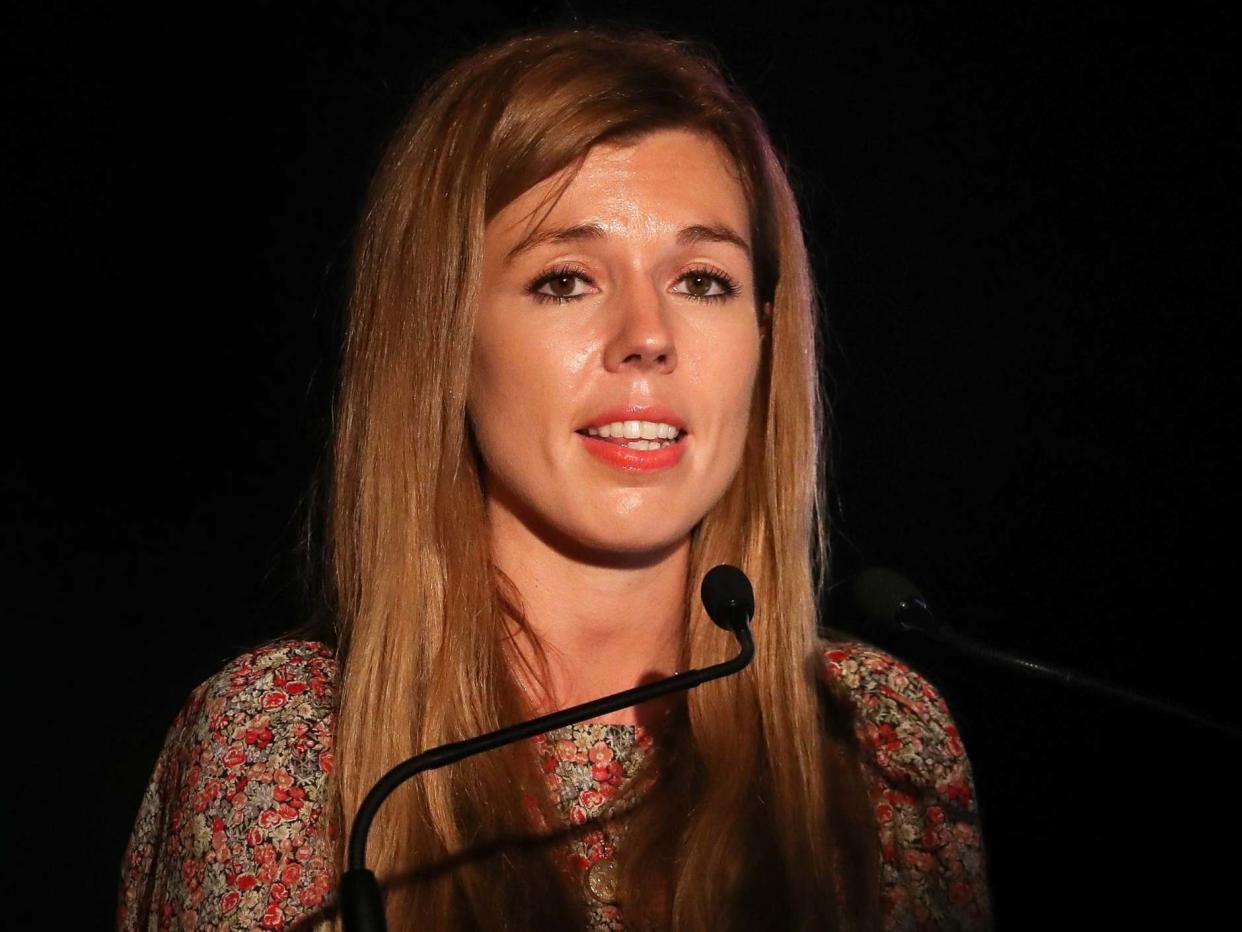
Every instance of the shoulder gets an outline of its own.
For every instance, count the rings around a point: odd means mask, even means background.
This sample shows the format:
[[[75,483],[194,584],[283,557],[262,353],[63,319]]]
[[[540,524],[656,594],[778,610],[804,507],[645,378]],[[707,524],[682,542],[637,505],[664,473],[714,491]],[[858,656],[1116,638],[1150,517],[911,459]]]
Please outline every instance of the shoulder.
[[[893,655],[861,641],[823,643],[816,659],[820,680],[849,710],[880,841],[883,928],[989,929],[991,914],[982,836],[970,764],[960,734],[943,697],[930,681]]]
[[[931,682],[893,655],[864,642],[844,641],[823,643],[817,661],[821,681],[851,708],[856,736],[872,762],[896,780],[924,783],[948,776],[959,762],[966,762],[965,748],[945,700]]]
[[[203,718],[202,711],[261,712],[274,719],[303,719],[330,711],[334,700],[336,669],[335,653],[326,645],[317,641],[285,640],[271,643],[242,654],[231,660],[192,693],[182,715]],[[218,729],[225,722],[210,718],[205,724]]]
[[[192,761],[200,765],[219,764],[227,769],[245,766],[295,768],[303,777],[330,770],[331,729],[335,695],[336,659],[331,649],[320,642],[288,640],[270,643],[232,659],[193,691],[174,725],[182,742],[190,745]],[[313,750],[318,757],[308,758]]]
[[[124,858],[118,907],[118,928],[145,928],[148,923],[186,927],[221,924],[275,928],[319,905],[328,889],[330,847],[325,836],[325,779],[332,772],[335,659],[331,648],[314,641],[288,640],[275,642],[237,656],[193,690],[171,727],[146,790]]]

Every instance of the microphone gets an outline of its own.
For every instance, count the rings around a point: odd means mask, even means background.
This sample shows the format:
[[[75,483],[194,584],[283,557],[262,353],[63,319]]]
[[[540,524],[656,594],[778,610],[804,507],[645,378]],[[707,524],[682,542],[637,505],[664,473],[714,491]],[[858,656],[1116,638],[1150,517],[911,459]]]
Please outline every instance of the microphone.
[[[384,800],[402,783],[421,772],[442,767],[471,756],[562,727],[573,724],[739,672],[753,660],[754,644],[748,627],[754,613],[754,597],[750,581],[739,568],[723,564],[712,568],[704,577],[699,591],[705,610],[716,625],[734,634],[741,648],[733,659],[700,669],[694,669],[462,741],[454,742],[428,750],[394,767],[378,781],[364,799],[351,828],[348,846],[347,870],[343,875],[339,889],[344,932],[387,932],[380,888],[374,874],[365,866],[366,845],[371,823]]]
[[[855,607],[867,617],[892,632],[903,634],[913,632],[982,661],[1048,679],[1063,685],[1119,699],[1125,702],[1180,718],[1222,733],[1237,740],[1242,740],[1242,732],[1179,705],[1150,697],[1129,689],[982,644],[964,636],[936,619],[923,595],[910,580],[893,570],[879,566],[863,570],[854,581],[851,592]]]

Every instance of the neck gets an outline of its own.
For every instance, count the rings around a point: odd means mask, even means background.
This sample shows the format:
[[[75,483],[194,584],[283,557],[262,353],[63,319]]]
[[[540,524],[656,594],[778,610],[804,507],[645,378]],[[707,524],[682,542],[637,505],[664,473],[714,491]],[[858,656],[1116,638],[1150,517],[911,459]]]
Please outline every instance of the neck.
[[[603,559],[597,554],[575,553],[537,533],[502,504],[488,502],[492,561],[517,587],[529,632],[543,649],[546,671],[537,661],[538,653],[531,637],[520,631],[513,644],[520,661],[515,671],[535,715],[561,709],[676,673],[682,646],[690,545],[689,537],[655,553]],[[667,700],[619,711],[595,720],[608,723],[655,725],[671,706]]]

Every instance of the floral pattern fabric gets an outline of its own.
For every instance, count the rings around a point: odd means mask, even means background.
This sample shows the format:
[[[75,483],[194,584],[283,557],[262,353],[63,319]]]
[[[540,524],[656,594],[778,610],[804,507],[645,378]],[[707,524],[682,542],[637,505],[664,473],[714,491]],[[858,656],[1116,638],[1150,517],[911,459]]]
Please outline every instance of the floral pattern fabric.
[[[329,648],[316,642],[284,641],[246,653],[194,690],[171,727],[143,797],[122,865],[117,917],[120,930],[307,929],[306,921],[331,903],[331,842],[324,828],[324,783],[332,769],[334,656]],[[884,930],[989,928],[990,912],[982,843],[968,759],[944,701],[926,681],[890,655],[864,644],[834,644],[823,654],[822,679],[852,704],[880,841],[881,925]],[[652,736],[640,726],[573,725],[533,739],[549,790],[566,824],[580,827],[559,855],[561,867],[582,892],[591,932],[623,930],[622,914],[609,897],[615,838],[594,821],[652,750]]]

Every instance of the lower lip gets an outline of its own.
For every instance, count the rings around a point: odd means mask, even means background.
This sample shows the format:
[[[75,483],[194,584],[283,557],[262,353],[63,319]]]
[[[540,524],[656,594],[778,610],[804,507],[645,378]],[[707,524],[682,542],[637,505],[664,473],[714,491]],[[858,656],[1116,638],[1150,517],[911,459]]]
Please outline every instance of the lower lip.
[[[637,450],[594,437],[579,434],[588,452],[607,464],[627,471],[640,472],[656,471],[671,468],[679,463],[685,452],[686,438],[655,450]]]

